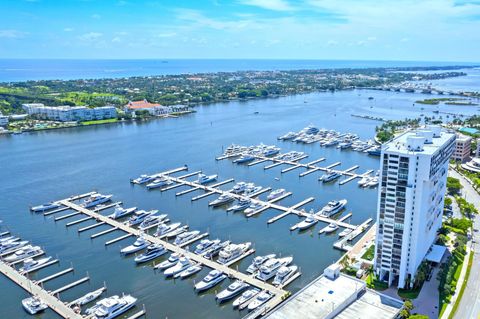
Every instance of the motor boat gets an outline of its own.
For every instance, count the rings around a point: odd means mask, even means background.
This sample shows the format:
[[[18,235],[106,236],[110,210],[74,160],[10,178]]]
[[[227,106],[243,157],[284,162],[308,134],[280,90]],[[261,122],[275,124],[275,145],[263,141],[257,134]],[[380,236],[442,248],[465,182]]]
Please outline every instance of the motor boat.
[[[319,213],[320,215],[325,217],[329,217],[341,211],[345,207],[347,203],[347,199],[343,199],[338,201],[334,200],[327,203],[327,205],[322,208]]]
[[[155,176],[145,175],[147,174],[143,174],[139,177],[130,181],[133,183],[136,184],[144,184],[152,181],[156,179],[156,177]]]
[[[212,246],[220,243],[222,241],[219,239],[211,240],[207,239],[204,239],[200,241],[200,242],[196,247],[194,253],[200,255],[201,255],[208,251]]]
[[[341,177],[341,174],[338,173],[333,171],[331,171],[323,175],[319,178],[319,181],[321,181],[324,183],[330,182],[335,180]]]
[[[176,223],[170,224],[162,223],[157,226],[157,229],[153,236],[158,237],[160,237],[168,233],[173,231],[182,225],[180,224],[182,223],[178,222]]]
[[[203,269],[202,265],[198,264],[196,264],[189,267],[181,272],[174,275],[174,279],[175,278],[185,279],[199,272]]]
[[[339,233],[339,237],[344,237],[350,234],[353,230],[349,228],[345,228],[342,232]]]
[[[149,245],[144,253],[135,257],[134,261],[138,264],[142,263],[147,262],[154,259],[167,253],[167,251],[163,245],[159,244],[152,244],[150,245]]]
[[[264,204],[263,204],[259,202],[255,202],[257,203],[252,203],[248,208],[244,210],[244,212],[246,215],[255,213],[256,212],[265,207]]]
[[[129,218],[125,223],[126,225],[133,226],[141,224],[148,216],[153,216],[158,213],[158,210],[152,210],[148,211],[142,210],[141,210],[134,212],[134,215]]]
[[[201,281],[196,284],[195,285],[195,291],[200,292],[211,288],[218,284],[222,281],[227,278],[227,277],[224,273],[217,270],[211,270],[205,278]]]
[[[271,192],[270,193],[267,197],[267,200],[271,201],[272,200],[277,198],[285,194],[286,192],[286,190],[282,188],[281,189],[277,189]]]
[[[97,194],[93,194],[82,203],[82,206],[86,208],[94,207],[94,206],[105,203],[110,201],[113,195],[107,195]]]
[[[331,233],[337,230],[340,227],[335,223],[330,223],[323,231],[326,233]]]
[[[357,182],[360,187],[365,187],[367,183],[371,180],[371,177],[367,175],[368,176],[364,176]]]
[[[167,260],[166,260],[155,266],[155,269],[164,270],[169,268],[177,264],[177,263],[181,257],[181,255],[177,253],[172,253]]]
[[[254,155],[250,154],[243,154],[243,155],[233,161],[235,163],[240,164],[254,161],[257,158]]]
[[[375,148],[374,148],[367,151],[368,154],[372,156],[380,156],[381,154],[381,148],[379,147]]]
[[[217,180],[218,176],[217,174],[211,175],[199,174],[196,182],[202,185],[205,184],[212,182],[216,180]]]
[[[255,184],[251,183],[248,183],[244,192],[244,195],[249,197],[263,189],[263,187],[261,186],[256,186]]]
[[[338,144],[337,147],[337,148],[342,149],[346,149],[351,147],[352,145],[352,143],[350,142],[342,142]]]
[[[185,232],[189,229],[189,226],[185,225],[180,227],[179,227],[171,231],[166,233],[164,236],[167,238],[173,238]]]
[[[229,300],[233,298],[244,291],[246,289],[250,287],[250,285],[240,280],[236,280],[225,289],[220,292],[216,295],[216,298],[218,302],[223,302]]]
[[[100,300],[96,305],[97,306],[91,314],[93,314],[92,319],[112,319],[124,313],[128,310],[135,306],[137,299],[130,295],[125,295],[121,297],[117,296],[114,296]]]
[[[379,179],[378,177],[374,177],[364,186],[367,187],[374,187],[378,185],[379,183]]]
[[[137,208],[135,207],[128,208],[124,208],[119,205],[116,205],[113,213],[107,216],[113,219],[117,219],[125,217],[131,214],[136,211]]]
[[[139,229],[142,230],[146,230],[147,228],[155,226],[165,221],[168,216],[167,214],[163,214],[159,215],[151,214],[144,219],[139,226]]]
[[[248,208],[251,204],[251,200],[249,199],[239,199],[236,204],[229,208],[229,210],[235,212],[242,211]]]
[[[182,233],[178,235],[175,239],[174,244],[177,245],[181,245],[186,243],[191,240],[192,240],[197,237],[200,233],[200,231],[194,230],[196,231],[191,231]]]
[[[257,295],[248,305],[248,311],[252,311],[264,304],[274,296],[270,293],[266,291],[263,291]]]
[[[226,240],[228,241],[221,242],[217,244],[212,245],[206,252],[202,254],[205,258],[210,259],[211,259],[219,254],[220,251],[229,245],[230,245],[230,241]]]
[[[267,146],[263,152],[263,155],[266,157],[272,156],[278,154],[280,152],[280,148],[273,146],[269,146],[268,148]]]
[[[25,259],[23,262],[23,266],[19,269],[20,273],[29,273],[40,269],[47,263],[52,260],[52,257],[44,257],[46,258],[42,258],[35,260],[32,258]]]
[[[230,244],[223,249],[219,252],[219,259],[216,261],[221,264],[226,264],[234,260],[242,255],[251,247],[251,243],[249,242],[245,242],[247,243],[239,244]]]
[[[289,140],[294,139],[297,135],[297,133],[293,132],[289,131],[291,132],[289,132],[282,136],[278,137],[279,140]]]
[[[0,238],[0,247],[5,243],[12,241],[18,241],[21,239],[18,237],[12,236],[8,236],[6,237]]]
[[[292,266],[284,266],[280,267],[273,281],[273,285],[279,286],[284,284],[297,272],[298,268],[298,267],[294,265]]]
[[[35,206],[30,209],[33,212],[38,213],[47,211],[52,209],[59,208],[60,206],[59,204],[52,202],[48,202],[50,203],[45,203],[41,205]]]
[[[22,249],[16,251],[12,254],[4,258],[4,261],[9,262],[14,262],[27,258],[31,257],[36,255],[43,254],[43,250],[38,246],[34,246],[28,245],[21,248]]]
[[[260,266],[266,262],[268,260],[276,257],[276,254],[268,254],[270,255],[260,256],[256,256],[248,267],[246,271],[251,274],[252,274],[259,270]]]
[[[175,265],[171,267],[164,270],[164,274],[166,277],[170,277],[175,275],[185,270],[191,266],[194,265],[187,257],[181,257]]]
[[[240,183],[235,184],[232,189],[231,192],[236,193],[234,194],[239,194],[244,192],[247,185],[247,183],[243,182],[238,182]]]
[[[234,197],[232,195],[225,193],[223,193],[216,199],[208,203],[210,204],[207,205],[215,207],[223,205],[228,203],[234,201]]]
[[[30,297],[22,300],[22,305],[26,312],[27,312],[31,315],[34,315],[43,311],[48,308],[48,305],[44,302],[38,297],[34,296]]]
[[[126,247],[122,248],[120,252],[125,255],[132,254],[145,248],[149,246],[151,243],[141,236],[139,236],[133,244]]]
[[[99,298],[106,289],[105,288],[101,288],[94,291],[90,292],[79,298],[71,302],[72,305],[76,305],[81,306],[85,305]]]
[[[278,271],[280,267],[284,266],[288,266],[293,260],[293,257],[286,257],[284,258],[273,258],[268,260],[263,264],[260,267],[259,271],[256,275],[256,278],[263,281],[266,281],[274,277]]]
[[[260,289],[256,288],[252,288],[243,292],[241,296],[234,300],[232,304],[234,308],[240,307],[243,304],[251,300],[260,293]]]
[[[2,243],[2,245],[0,247],[0,253],[2,254],[6,254],[11,252],[13,253],[14,251],[19,249],[25,246],[30,242],[28,241],[9,241]]]
[[[169,178],[165,176],[160,176],[162,177],[157,178],[150,183],[146,185],[146,188],[151,189],[153,189],[169,185],[173,183]]]
[[[297,228],[300,230],[305,230],[315,225],[318,221],[314,216],[313,214],[310,214],[303,220],[299,223],[297,224]]]

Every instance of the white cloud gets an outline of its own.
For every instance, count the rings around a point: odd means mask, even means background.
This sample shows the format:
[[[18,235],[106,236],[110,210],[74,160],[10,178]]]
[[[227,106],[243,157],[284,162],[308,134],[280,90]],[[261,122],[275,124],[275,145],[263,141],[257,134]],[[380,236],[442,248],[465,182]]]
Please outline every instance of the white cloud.
[[[26,34],[25,32],[17,31],[19,30],[7,29],[3,29],[5,30],[0,30],[0,38],[12,38],[10,39],[17,38],[21,38],[25,36]]]
[[[90,42],[100,39],[103,35],[102,33],[96,32],[88,32],[90,33],[86,33],[79,36],[78,38],[83,41]]]
[[[71,32],[75,30],[72,28],[67,27],[65,28],[64,29],[65,32]]]
[[[293,11],[294,9],[287,1],[283,0],[242,0],[239,2],[245,5],[254,6],[269,10],[278,11]]]
[[[119,37],[115,37],[110,41],[113,43],[118,43],[122,42],[121,38]]]
[[[163,32],[165,33],[160,33],[156,35],[156,37],[163,38],[168,38],[176,36],[178,34],[175,32]]]
[[[96,13],[94,14],[92,14],[91,18],[93,19],[97,19],[97,20],[101,18],[101,15]]]

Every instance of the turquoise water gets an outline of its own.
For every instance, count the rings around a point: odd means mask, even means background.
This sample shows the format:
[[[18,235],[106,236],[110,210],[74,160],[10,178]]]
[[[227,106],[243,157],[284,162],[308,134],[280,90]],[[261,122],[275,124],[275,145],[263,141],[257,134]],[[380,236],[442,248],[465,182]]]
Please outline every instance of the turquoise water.
[[[121,235],[117,231],[90,241],[90,235],[108,228],[103,226],[78,235],[77,229],[92,223],[88,222],[67,229],[64,225],[76,217],[54,223],[53,218],[30,214],[27,206],[94,190],[114,194],[114,199],[123,201],[126,207],[137,206],[143,209],[158,209],[169,214],[172,220],[190,224],[191,228],[210,232],[212,238],[230,239],[235,242],[253,241],[258,254],[276,253],[285,256],[291,255],[304,274],[288,288],[294,292],[303,287],[322,272],[324,268],[342,255],[331,247],[337,236],[318,236],[317,231],[325,225],[319,224],[311,231],[304,233],[289,232],[289,227],[299,220],[291,215],[267,227],[266,220],[280,213],[269,209],[256,218],[246,219],[240,214],[227,213],[222,209],[210,209],[207,204],[210,198],[192,202],[190,198],[202,192],[195,192],[179,197],[174,194],[184,188],[162,193],[130,185],[129,179],[144,173],[153,173],[188,164],[191,171],[202,169],[207,173],[218,173],[221,180],[232,178],[254,182],[262,186],[283,187],[294,194],[280,203],[291,206],[311,196],[316,200],[304,207],[318,209],[330,200],[345,198],[349,201],[346,213],[353,212],[352,223],[359,223],[376,214],[376,190],[359,189],[354,181],[341,187],[337,184],[324,185],[318,182],[319,173],[299,178],[300,169],[281,175],[282,166],[263,171],[263,164],[251,167],[236,165],[227,160],[218,162],[213,159],[230,143],[250,145],[259,143],[276,144],[284,151],[295,150],[307,152],[310,156],[305,162],[326,156],[325,166],[341,160],[343,169],[359,164],[359,172],[378,168],[378,160],[361,153],[321,147],[317,144],[305,145],[277,141],[276,137],[291,130],[298,130],[312,123],[320,127],[359,134],[364,139],[372,137],[379,122],[352,117],[351,114],[365,114],[389,118],[417,117],[422,113],[432,117],[434,110],[474,114],[478,108],[465,106],[412,106],[414,101],[428,95],[358,90],[332,93],[319,93],[243,102],[220,103],[197,108],[197,113],[174,119],[58,130],[10,136],[0,139],[0,164],[3,180],[0,186],[0,218],[11,231],[45,248],[49,255],[58,256],[62,263],[37,272],[33,277],[40,278],[74,265],[76,272],[49,282],[45,288],[54,289],[80,278],[88,271],[91,277],[90,283],[81,285],[62,294],[62,300],[71,300],[106,283],[110,294],[130,293],[139,298],[139,305],[145,304],[150,318],[239,318],[245,315],[232,310],[231,304],[217,305],[214,300],[214,290],[198,296],[193,290],[193,281],[202,279],[207,269],[188,281],[166,280],[149,266],[135,266],[133,259],[119,256],[120,247],[130,244],[133,240],[126,240],[105,248],[104,242]],[[27,293],[0,276],[0,318],[30,318],[22,309],[20,301]],[[238,264],[239,270],[245,270],[253,256]],[[57,318],[50,310],[40,318]],[[228,286],[227,280],[218,289]]]

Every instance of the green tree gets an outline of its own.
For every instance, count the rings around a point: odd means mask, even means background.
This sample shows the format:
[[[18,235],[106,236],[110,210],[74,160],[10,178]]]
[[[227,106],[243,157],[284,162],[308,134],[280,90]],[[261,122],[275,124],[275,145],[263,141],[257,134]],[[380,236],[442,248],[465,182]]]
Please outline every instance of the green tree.
[[[452,177],[448,177],[447,180],[447,189],[450,194],[455,195],[453,194],[458,194],[463,187],[458,179]]]

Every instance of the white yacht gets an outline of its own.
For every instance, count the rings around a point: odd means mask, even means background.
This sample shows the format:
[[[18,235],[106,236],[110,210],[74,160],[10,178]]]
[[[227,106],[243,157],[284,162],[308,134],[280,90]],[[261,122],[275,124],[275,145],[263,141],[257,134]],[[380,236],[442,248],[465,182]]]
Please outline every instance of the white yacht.
[[[181,245],[197,237],[200,233],[200,231],[194,230],[196,231],[191,231],[182,233],[178,235],[175,239],[174,244],[177,245]]]
[[[248,208],[251,204],[251,200],[249,199],[239,199],[236,204],[229,208],[229,210],[235,212],[242,211]]]
[[[157,178],[150,183],[146,185],[146,188],[151,189],[153,189],[165,186],[170,185],[173,183],[169,178],[165,176],[160,176],[162,177]]]
[[[199,272],[203,269],[203,266],[199,264],[195,264],[180,272],[173,276],[176,278],[178,278],[185,279]]]
[[[152,181],[156,178],[154,176],[146,175],[147,174],[143,174],[139,177],[130,181],[133,183],[136,184],[144,184]]]
[[[6,237],[0,238],[0,246],[4,244],[5,243],[12,241],[18,241],[21,239],[18,237],[12,236],[8,236]]]
[[[153,236],[158,237],[160,237],[176,229],[181,226],[181,223],[179,222],[170,224],[163,223],[159,224],[156,231],[153,235]]]
[[[179,227],[171,231],[166,233],[164,236],[167,238],[172,238],[177,236],[182,233],[186,232],[189,228],[188,224],[183,226]]]
[[[29,273],[38,270],[44,266],[44,265],[52,260],[52,257],[44,257],[46,258],[42,258],[35,260],[31,258],[25,259],[23,262],[23,266],[19,269],[20,273]]]
[[[243,292],[241,296],[234,300],[232,304],[234,308],[236,308],[249,301],[253,298],[260,293],[260,289],[256,288],[253,288]]]
[[[50,203],[45,203],[41,205],[35,206],[30,208],[32,212],[38,213],[57,208],[61,207],[60,206],[59,204],[52,202],[48,202]]]
[[[133,244],[126,247],[122,248],[120,252],[125,255],[132,254],[141,250],[149,246],[151,243],[144,238],[143,236],[139,236]]]
[[[267,195],[267,200],[269,200],[269,201],[277,198],[285,194],[286,192],[286,190],[282,188],[281,189],[277,189],[269,193],[268,197]]]
[[[34,315],[38,313],[43,311],[48,308],[48,305],[44,302],[38,297],[34,296],[30,297],[22,300],[22,305],[26,312],[27,311],[30,315]]]
[[[247,196],[251,197],[254,194],[258,192],[264,188],[261,186],[257,186],[253,183],[248,183],[244,191],[244,195]]]
[[[148,216],[140,223],[139,228],[141,230],[146,230],[147,228],[155,226],[165,221],[168,216],[167,214],[155,215],[157,214],[152,214]]]
[[[286,134],[279,137],[277,138],[280,140],[290,140],[296,137],[297,135],[297,133],[291,131],[287,133]]]
[[[218,178],[218,176],[217,174],[211,175],[199,174],[196,182],[203,185],[214,181]]]
[[[9,262],[13,262],[30,257],[41,254],[43,254],[43,250],[38,246],[34,246],[28,245],[21,248],[23,249],[18,250],[14,253],[4,258],[4,261]]]
[[[215,207],[223,205],[231,202],[234,201],[234,197],[232,195],[225,193],[223,193],[216,199],[208,203],[210,204],[207,205]]]
[[[82,203],[82,206],[86,208],[90,208],[100,204],[102,204],[110,201],[113,195],[107,195],[97,194],[93,194]]]
[[[344,237],[350,234],[353,230],[350,228],[346,228],[341,232],[339,233],[339,237]]]
[[[96,290],[88,293],[81,297],[71,302],[72,305],[76,305],[81,306],[85,305],[95,300],[99,297],[101,296],[101,294],[107,289],[102,287],[102,288]]]
[[[274,277],[279,269],[279,268],[283,266],[287,266],[293,261],[293,257],[287,257],[283,258],[273,258],[268,260],[263,264],[260,267],[260,269],[256,276],[259,280],[266,281]]]
[[[164,270],[176,265],[181,257],[181,255],[177,253],[172,253],[167,260],[166,260],[155,266],[155,269]]]
[[[18,241],[10,240],[12,241],[7,241],[3,243],[2,244],[0,247],[0,253],[2,254],[6,254],[10,252],[12,252],[25,246],[30,242],[28,241]]]
[[[201,281],[196,284],[195,285],[195,290],[198,292],[206,290],[211,288],[218,284],[222,281],[228,277],[223,273],[217,270],[211,270],[205,278]]]
[[[232,193],[239,194],[244,192],[247,185],[247,183],[245,182],[237,182],[233,187],[231,191]]]
[[[221,242],[217,244],[212,245],[207,251],[202,254],[205,258],[210,259],[211,259],[219,254],[220,251],[229,245],[230,245],[230,241],[226,240],[228,241]]]
[[[325,233],[331,233],[337,230],[340,227],[335,223],[330,223],[324,230]]]
[[[135,306],[137,299],[130,295],[125,295],[121,297],[115,296],[101,300],[97,304],[98,306],[93,313],[92,319],[112,319],[124,313],[128,310]]]
[[[157,214],[158,212],[158,210],[152,210],[148,211],[142,210],[141,210],[134,212],[134,215],[129,218],[125,223],[126,225],[133,226],[141,224],[148,216],[153,216]]]
[[[154,259],[167,253],[167,251],[163,245],[159,244],[153,244],[149,245],[144,253],[135,257],[134,260],[137,264],[147,262]]]
[[[200,241],[200,242],[196,247],[194,253],[200,255],[201,255],[208,251],[212,246],[220,243],[222,241],[219,239],[212,240],[208,239],[204,239]]]
[[[298,268],[298,267],[294,265],[292,266],[284,266],[280,267],[273,281],[273,285],[277,286],[282,285],[286,282],[297,272]]]
[[[374,187],[378,185],[379,183],[379,179],[378,177],[374,177],[364,186],[367,187]]]
[[[366,184],[371,180],[371,176],[365,175],[367,176],[364,176],[357,182],[360,187],[365,187]]]
[[[115,208],[114,212],[112,214],[108,215],[109,218],[116,219],[122,218],[127,216],[131,214],[136,211],[137,208],[135,207],[128,208],[124,208],[119,205],[116,205]]]
[[[256,309],[267,302],[267,301],[273,297],[273,295],[266,291],[263,291],[257,295],[248,305],[248,311],[252,311]]]
[[[267,255],[261,256],[256,256],[248,267],[246,271],[251,274],[256,273],[254,272],[258,271],[262,264],[264,264],[266,261],[276,257],[276,254],[271,254]]]
[[[319,181],[321,181],[324,183],[330,182],[335,180],[341,177],[341,174],[338,173],[333,171],[331,171],[323,175],[319,178]]]
[[[229,300],[233,298],[244,291],[246,289],[250,287],[250,285],[240,280],[236,280],[225,289],[218,293],[216,296],[217,301],[222,302]]]
[[[325,206],[320,210],[319,214],[326,217],[330,217],[335,214],[341,211],[345,207],[347,203],[347,199],[343,199],[338,201],[336,200],[331,201]]]
[[[300,230],[305,230],[315,225],[318,221],[314,216],[313,214],[309,214],[304,220],[297,224],[297,228]]]
[[[244,212],[246,215],[255,213],[256,212],[265,207],[264,204],[263,204],[259,202],[255,202],[257,203],[252,203],[248,208],[244,210]]]
[[[226,264],[242,255],[251,247],[251,243],[249,242],[245,242],[247,243],[239,244],[231,244],[227,246],[219,252],[219,259],[216,261],[221,264]]]
[[[171,267],[164,270],[164,275],[167,277],[173,276],[185,270],[191,266],[194,265],[187,257],[181,257],[175,265]]]

